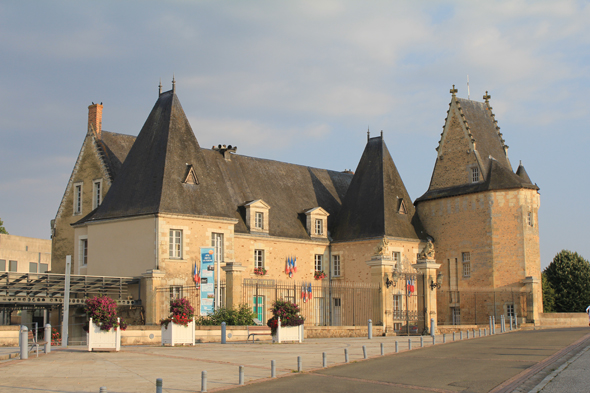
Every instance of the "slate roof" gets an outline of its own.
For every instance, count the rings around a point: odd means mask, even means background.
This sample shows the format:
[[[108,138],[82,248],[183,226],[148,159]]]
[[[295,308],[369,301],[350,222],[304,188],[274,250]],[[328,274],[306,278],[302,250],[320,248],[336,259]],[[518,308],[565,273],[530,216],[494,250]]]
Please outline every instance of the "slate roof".
[[[525,181],[529,183],[533,183],[532,182],[521,162],[518,168],[517,167],[516,175],[517,175],[523,179]]]
[[[116,133],[105,131],[101,131],[101,139],[97,140],[104,162],[108,169],[111,182],[116,177],[125,159],[136,139],[135,136]]]
[[[329,227],[340,206],[352,178],[351,174],[232,154],[229,161],[218,151],[201,149],[177,97],[173,92],[169,91],[161,94],[131,149],[103,202],[100,207],[73,225],[99,220],[159,213],[169,213],[210,216],[237,219],[235,233],[247,233],[244,203],[258,198],[269,204],[269,235],[308,239],[303,211],[320,206],[330,214],[328,223]],[[186,184],[182,182],[187,177],[188,165],[193,165],[199,184]]]
[[[489,168],[488,173],[484,182],[463,185],[454,187],[431,190],[428,191],[414,202],[416,204],[423,201],[480,192],[494,190],[525,188],[539,190],[539,187],[531,183],[530,179],[526,179],[514,173],[503,165],[497,160],[493,159],[489,159]]]
[[[342,241],[387,236],[415,239],[425,239],[426,235],[413,206],[412,202],[382,137],[376,137],[369,139],[344,200],[336,221],[332,236],[335,241]],[[400,198],[404,201],[407,214],[399,214]]]

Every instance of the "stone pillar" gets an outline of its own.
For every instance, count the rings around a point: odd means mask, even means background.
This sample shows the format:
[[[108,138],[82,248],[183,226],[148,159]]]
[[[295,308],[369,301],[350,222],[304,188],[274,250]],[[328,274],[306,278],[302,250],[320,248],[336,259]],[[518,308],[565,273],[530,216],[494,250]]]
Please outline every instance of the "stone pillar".
[[[424,322],[429,331],[431,330],[430,322],[433,317],[436,322],[437,320],[437,293],[438,289],[436,288],[431,289],[431,282],[436,284],[437,278],[437,269],[440,268],[441,264],[437,263],[433,260],[427,259],[418,259],[416,264],[412,265],[419,273],[424,275],[425,281],[424,279],[425,284],[423,289],[424,297],[424,305],[425,309]]]
[[[228,262],[221,268],[225,271],[226,277],[226,307],[230,308],[237,307],[243,302],[243,290],[242,281],[243,283],[242,275],[246,268],[246,267],[237,262]]]
[[[148,270],[146,273],[142,274],[141,283],[141,297],[145,312],[145,325],[153,325],[158,324],[160,319],[167,317],[169,315],[160,315],[159,308],[162,305],[157,304],[157,288],[161,286],[161,281],[165,274],[159,270],[153,269],[155,270]]]
[[[522,281],[525,286],[527,295],[529,293],[529,299],[532,299],[532,304],[527,304],[527,308],[528,307],[532,308],[532,313],[533,322],[536,326],[539,322],[539,318],[542,311],[542,299],[541,280],[532,276],[528,276]],[[525,315],[521,309],[520,311],[515,309],[516,313],[521,315],[517,315],[517,317],[523,317],[525,322],[528,315]]]
[[[390,289],[386,287],[385,282],[387,277],[391,275],[395,263],[390,256],[382,255],[374,255],[371,260],[366,262],[371,269],[371,282],[380,285],[381,289],[379,297],[374,305],[375,308],[379,310],[378,314],[381,320],[374,320],[374,325],[383,324],[384,332],[386,333],[393,330],[393,296]],[[365,320],[363,324],[368,323]]]

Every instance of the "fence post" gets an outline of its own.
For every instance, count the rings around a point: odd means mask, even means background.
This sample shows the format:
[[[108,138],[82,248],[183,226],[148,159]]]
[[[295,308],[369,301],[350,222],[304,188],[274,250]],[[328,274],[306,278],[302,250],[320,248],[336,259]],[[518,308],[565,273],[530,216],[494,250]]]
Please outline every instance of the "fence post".
[[[20,336],[20,360],[24,360],[28,359],[28,329],[25,325],[21,325]]]
[[[156,393],[162,393],[163,385],[163,379],[161,378],[157,378],[156,381]]]
[[[244,385],[244,367],[245,366],[241,365],[239,367],[239,385]]]
[[[349,361],[348,349],[346,348],[344,349],[345,363],[348,363]]]
[[[372,321],[370,318],[368,321],[368,339],[372,339]]]
[[[203,370],[201,374],[202,378],[201,383],[201,392],[207,392],[207,371]]]
[[[222,322],[221,325],[221,344],[226,344],[226,322]]]
[[[46,342],[45,347],[45,352],[46,354],[51,352],[51,326],[50,324],[46,324],[45,326],[44,333],[44,341]]]
[[[367,353],[366,346],[364,345],[362,346],[364,359],[367,359]]]

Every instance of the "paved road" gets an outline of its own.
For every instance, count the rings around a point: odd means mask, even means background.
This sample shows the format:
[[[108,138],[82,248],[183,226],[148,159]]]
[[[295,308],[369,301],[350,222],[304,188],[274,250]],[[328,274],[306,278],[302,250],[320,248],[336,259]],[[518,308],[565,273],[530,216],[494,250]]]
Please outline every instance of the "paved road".
[[[250,392],[369,392],[507,392],[528,384],[535,386],[558,365],[555,361],[566,357],[590,344],[590,330],[581,328],[523,331],[455,342],[441,345],[442,337],[438,338],[437,345],[407,352],[407,338],[398,338],[400,353],[394,355],[395,337],[328,339],[307,340],[302,344],[239,343],[223,345],[214,343],[200,344],[194,347],[150,347],[146,346],[124,347],[120,353],[86,352],[81,347],[54,351],[50,354],[27,360],[8,360],[0,363],[0,391],[25,393],[54,392],[98,392],[101,386],[106,386],[109,392],[155,392],[155,378],[164,379],[164,392],[200,392],[201,370],[208,370],[208,391],[235,388],[235,393]],[[238,368],[244,364],[246,386],[238,387]],[[278,378],[269,380],[271,359],[276,360]],[[295,373],[297,356],[302,356],[304,373]],[[351,363],[343,366],[345,347],[349,352]],[[322,368],[322,352],[328,355],[328,368]],[[364,344],[371,359],[364,361],[362,349]],[[386,356],[380,356],[380,343],[384,344]],[[419,338],[413,338],[413,348],[419,347]]]

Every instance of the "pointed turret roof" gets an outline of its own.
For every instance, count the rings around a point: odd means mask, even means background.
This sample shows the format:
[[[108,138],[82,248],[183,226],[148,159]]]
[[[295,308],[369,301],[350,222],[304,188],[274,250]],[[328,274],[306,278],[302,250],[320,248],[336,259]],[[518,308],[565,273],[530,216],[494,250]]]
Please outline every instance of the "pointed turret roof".
[[[333,233],[334,240],[348,240],[387,236],[416,239],[421,239],[426,237],[409,195],[386,146],[381,136],[369,139],[348,190],[337,218]]]
[[[521,162],[520,162],[516,172],[516,175],[520,176],[523,180],[527,182],[532,184],[532,182],[525,169]]]

